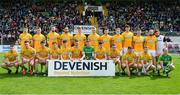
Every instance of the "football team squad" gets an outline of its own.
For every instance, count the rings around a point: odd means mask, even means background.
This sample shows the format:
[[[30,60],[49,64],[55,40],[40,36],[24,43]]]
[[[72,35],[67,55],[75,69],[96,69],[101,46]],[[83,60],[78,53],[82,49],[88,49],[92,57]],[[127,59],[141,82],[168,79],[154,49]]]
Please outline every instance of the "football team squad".
[[[58,34],[56,27],[52,27],[50,32],[45,36],[40,32],[42,32],[40,27],[35,28],[36,34],[32,36],[28,31],[28,28],[24,28],[22,33],[19,37],[19,43],[21,47],[21,51],[19,55],[12,44],[10,47],[10,49],[6,54],[5,52],[4,58],[2,62],[1,67],[7,70],[9,75],[12,72],[11,67],[16,67],[16,72],[14,73],[22,72],[23,76],[24,75],[28,74],[37,76],[40,72],[46,77],[48,69],[47,63],[48,65],[48,60],[54,59],[63,60],[105,60],[113,60],[118,69],[118,74],[122,76],[126,74],[130,77],[133,74],[140,76],[141,75],[161,75],[161,73],[164,75],[169,76],[169,74],[174,68],[172,57],[169,55],[166,43],[166,38],[162,35],[160,35],[160,31],[152,29],[148,29],[148,36],[141,36],[141,30],[139,29],[136,30],[137,35],[135,37],[133,32],[130,31],[130,26],[126,24],[125,30],[122,34],[120,33],[121,29],[117,27],[113,36],[109,35],[109,30],[104,28],[103,35],[99,36],[96,32],[96,27],[92,27],[92,33],[87,36],[82,33],[82,27],[78,27],[78,33],[73,36],[69,31],[69,27],[65,27],[62,34]],[[40,71],[37,69],[41,67]],[[19,71],[19,67],[22,69]],[[20,58],[18,57],[20,54]]]

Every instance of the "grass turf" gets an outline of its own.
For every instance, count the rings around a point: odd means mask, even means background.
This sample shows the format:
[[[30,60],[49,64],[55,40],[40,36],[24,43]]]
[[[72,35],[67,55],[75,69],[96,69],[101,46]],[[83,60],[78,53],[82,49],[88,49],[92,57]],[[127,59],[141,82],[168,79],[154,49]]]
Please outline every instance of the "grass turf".
[[[23,76],[20,74],[17,75],[12,73],[13,74],[8,75],[6,70],[0,68],[0,93],[3,94],[35,94],[33,93],[40,94],[85,94],[83,93],[90,94],[129,94],[133,93],[146,94],[180,94],[180,56],[173,56],[174,62],[175,67],[176,65],[176,69],[170,74],[170,78],[164,77],[166,76],[155,76],[151,77],[147,76],[143,76],[137,77],[139,76],[134,76],[131,78],[126,77],[128,76],[121,77],[117,76],[113,77],[46,77],[40,76],[36,77],[27,75],[28,76]],[[2,60],[2,56],[1,54],[0,60]]]

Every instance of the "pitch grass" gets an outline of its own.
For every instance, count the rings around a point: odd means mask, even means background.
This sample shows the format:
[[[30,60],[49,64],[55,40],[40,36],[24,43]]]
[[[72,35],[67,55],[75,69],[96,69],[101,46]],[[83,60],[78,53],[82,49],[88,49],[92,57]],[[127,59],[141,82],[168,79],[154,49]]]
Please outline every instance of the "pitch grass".
[[[112,77],[49,77],[37,76],[39,77],[32,76],[26,75],[28,76],[23,76],[20,74],[17,75],[13,74],[8,75],[6,70],[1,69],[0,67],[0,93],[3,94],[86,94],[133,94],[131,93],[138,94],[179,94],[180,92],[180,56],[173,56],[174,62],[176,69],[170,74],[170,78],[165,77],[165,75],[163,76],[152,76],[154,77],[144,76],[139,77],[137,76],[133,76],[132,78],[128,78],[127,76],[122,77],[118,76]],[[2,56],[1,54],[0,60],[2,60]]]

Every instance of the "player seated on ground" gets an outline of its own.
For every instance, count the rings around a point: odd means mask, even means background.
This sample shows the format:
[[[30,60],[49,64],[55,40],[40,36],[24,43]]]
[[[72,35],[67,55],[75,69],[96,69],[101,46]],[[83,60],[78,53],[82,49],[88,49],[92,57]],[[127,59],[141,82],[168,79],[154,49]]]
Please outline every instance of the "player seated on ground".
[[[156,69],[154,65],[153,66],[152,58],[151,54],[148,53],[148,48],[146,47],[144,47],[144,52],[142,53],[141,54],[138,59],[138,66],[137,64],[138,70],[138,75],[142,74],[141,73],[141,71],[143,71],[145,75],[149,75],[149,71],[151,70],[155,70]]]
[[[163,49],[163,53],[160,57],[159,60],[159,64],[157,65],[157,69],[158,71],[162,69],[164,74],[166,74],[167,78],[168,77],[170,72],[175,69],[175,65],[174,67],[172,58],[168,53],[168,49],[166,48]],[[160,76],[160,73],[159,74]]]
[[[48,61],[47,61],[50,57],[50,49],[49,48],[45,46],[45,41],[41,41],[41,48],[40,48],[38,52],[37,50],[37,55],[35,60],[36,64],[35,62],[36,71],[35,76],[37,75],[38,71],[38,65],[41,64],[41,73],[43,69],[43,64],[45,67],[45,69],[43,74],[44,74],[45,77],[47,75],[48,67]]]
[[[78,46],[79,43],[76,39],[74,42],[74,46],[71,48],[70,53],[70,60],[81,60],[79,61],[83,60],[83,58],[82,49],[79,47]]]
[[[135,53],[133,52],[133,48],[132,47],[128,47],[127,53],[123,56],[122,61],[123,59],[121,67],[122,71],[122,72],[120,73],[125,74],[125,68],[127,68],[129,78],[131,75],[132,71],[137,69],[136,59],[137,60]]]
[[[56,42],[52,42],[52,47],[51,52],[50,59],[60,59],[60,48],[59,50],[58,46]]]
[[[29,45],[29,41],[25,41],[24,44],[24,48],[21,49],[21,59],[22,61],[21,66],[23,70],[23,75],[25,75],[27,70],[27,68],[23,65],[26,63],[28,63],[29,68],[30,70],[29,69],[31,76],[33,74],[33,70],[35,66],[34,65],[34,60],[36,52],[34,48],[33,48]]]
[[[113,62],[116,63],[114,64],[119,66],[119,72],[121,68],[120,57],[120,51],[117,49],[115,44],[112,44],[110,50],[108,54],[108,58],[109,60],[113,60]]]
[[[107,52],[105,48],[103,47],[103,43],[101,42],[99,42],[99,44],[98,48],[95,49],[95,56],[94,54],[95,60],[106,60],[107,58]]]
[[[63,40],[62,42],[63,42],[64,47],[61,47],[61,53],[60,57],[61,55],[61,60],[69,60],[70,58],[70,49],[72,48],[68,47],[67,42],[67,40]]]
[[[94,58],[94,49],[91,45],[90,47],[90,41],[88,40],[87,39],[84,47],[83,50],[83,59],[88,60],[93,60]]]
[[[14,46],[12,45],[11,44],[10,49],[5,55],[5,60],[4,58],[2,65],[1,63],[1,67],[7,70],[8,70],[8,74],[9,74],[13,71],[9,68],[14,66],[15,68],[16,66],[16,72],[15,72],[17,75],[19,66],[18,61],[18,53],[14,50]]]

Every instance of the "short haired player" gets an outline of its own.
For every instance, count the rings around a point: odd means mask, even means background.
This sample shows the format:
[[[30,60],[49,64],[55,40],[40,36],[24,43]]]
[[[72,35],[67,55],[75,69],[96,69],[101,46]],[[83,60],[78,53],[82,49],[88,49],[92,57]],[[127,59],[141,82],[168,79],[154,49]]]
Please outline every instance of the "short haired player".
[[[109,52],[108,53],[108,59],[110,60],[114,60],[112,61],[116,64],[114,65],[118,65],[119,72],[121,69],[121,65],[120,61],[121,51],[117,49],[116,45],[114,44],[112,44]]]
[[[95,56],[94,54],[95,60],[107,60],[107,52],[106,48],[103,47],[103,42],[100,41],[98,44],[99,44],[98,48],[95,48]]]
[[[82,49],[79,47],[78,46],[79,43],[78,40],[75,40],[74,42],[74,46],[71,48],[70,53],[70,60],[73,60],[71,61],[76,60],[81,60],[79,61],[83,60],[83,56]]]
[[[163,49],[163,53],[160,57],[159,60],[159,64],[157,66],[157,70],[163,70],[163,73],[166,74],[167,78],[168,77],[170,72],[175,69],[175,65],[174,67],[173,62],[171,55],[168,54],[168,49],[166,48]]]
[[[133,53],[133,48],[132,47],[128,47],[127,52],[123,57],[122,60],[123,61],[121,67],[124,75],[125,71],[125,68],[127,68],[129,78],[131,75],[132,71],[137,69],[137,63],[136,62],[137,58],[134,52]]]
[[[31,76],[33,73],[34,65],[34,61],[36,53],[35,49],[31,47],[29,41],[25,41],[24,44],[24,48],[21,49],[21,57],[22,63],[21,61],[21,66],[23,69],[23,75],[27,74],[26,73],[27,68],[23,65],[26,63],[28,63],[29,69]]]
[[[10,68],[14,66],[15,68],[16,66],[16,72],[15,72],[17,75],[19,66],[18,59],[18,55],[17,51],[14,50],[14,45],[12,45],[11,44],[10,49],[6,54],[5,52],[5,56],[3,57],[5,57],[2,64],[1,65],[2,68],[7,70],[9,75],[12,71]]]
[[[49,48],[44,45],[46,45],[45,41],[41,41],[41,48],[40,48],[38,52],[37,50],[37,54],[35,62],[37,63],[35,63],[36,71],[35,75],[37,75],[38,71],[38,66],[40,63],[41,67],[41,73],[43,69],[43,66],[45,66],[45,69],[43,73],[45,77],[47,75],[48,67],[48,61],[50,57],[50,49]]]
[[[145,75],[149,75],[149,71],[151,70],[155,70],[156,68],[153,64],[152,59],[152,55],[148,53],[148,48],[146,47],[144,47],[144,52],[142,52],[138,59],[138,72],[139,70],[138,75],[142,74],[139,72],[142,71],[143,71]]]

